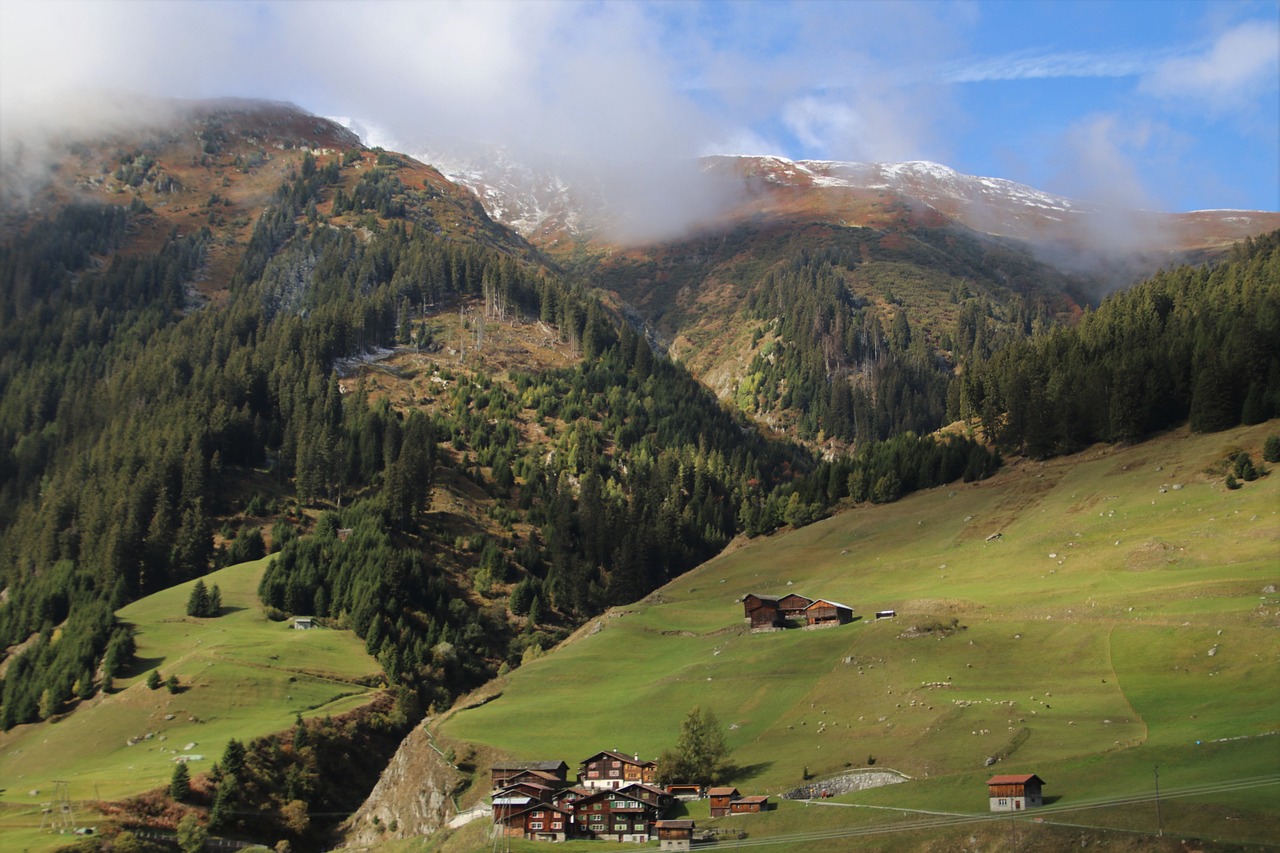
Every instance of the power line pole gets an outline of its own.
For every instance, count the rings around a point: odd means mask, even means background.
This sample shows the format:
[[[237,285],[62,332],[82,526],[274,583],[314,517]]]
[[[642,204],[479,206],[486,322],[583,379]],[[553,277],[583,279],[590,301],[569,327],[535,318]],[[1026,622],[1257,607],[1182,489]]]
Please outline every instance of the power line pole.
[[[1158,765],[1154,765],[1155,789],[1155,803],[1157,815],[1158,831],[1158,836],[1163,837],[1162,818],[1160,805],[1159,784]]]

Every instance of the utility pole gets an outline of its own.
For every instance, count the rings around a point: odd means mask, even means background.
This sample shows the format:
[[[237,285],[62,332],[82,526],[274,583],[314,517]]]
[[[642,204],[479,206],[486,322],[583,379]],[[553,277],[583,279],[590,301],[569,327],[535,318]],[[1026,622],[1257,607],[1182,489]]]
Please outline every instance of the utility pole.
[[[1162,819],[1160,805],[1159,784],[1158,765],[1154,765],[1155,789],[1155,801],[1157,817],[1158,831],[1158,836],[1163,837]]]

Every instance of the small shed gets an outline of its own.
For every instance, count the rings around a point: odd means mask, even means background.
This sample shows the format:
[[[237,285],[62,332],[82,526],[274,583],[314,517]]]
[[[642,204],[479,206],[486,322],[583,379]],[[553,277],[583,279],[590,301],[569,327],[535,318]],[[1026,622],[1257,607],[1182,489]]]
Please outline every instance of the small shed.
[[[790,593],[778,599],[778,606],[781,613],[784,618],[803,618],[804,612],[813,602],[813,600],[797,593]]]
[[[660,851],[690,851],[695,823],[691,820],[660,820],[655,823]]]
[[[1043,806],[1042,789],[1044,781],[1034,774],[995,775],[988,780],[990,810],[994,812],[1015,811]]]
[[[730,804],[731,813],[735,814],[754,813],[769,810],[769,796],[760,795],[736,798]]]
[[[293,623],[293,628],[296,630],[311,630],[314,626],[313,617],[307,616],[299,616],[294,618]]]
[[[833,601],[825,599],[817,599],[804,610],[808,627],[822,627],[846,624],[853,622],[853,611],[852,607]]]
[[[714,787],[709,789],[708,794],[710,801],[710,816],[713,818],[725,816],[731,813],[731,803],[741,795],[736,787]]]
[[[703,786],[695,783],[675,783],[667,785],[666,789],[667,793],[673,797],[680,800],[688,800],[701,798],[703,794]]]
[[[896,617],[896,611],[891,609],[889,610],[882,610],[876,611],[875,616],[876,620]]]
[[[749,613],[750,627],[753,631],[785,627],[785,619],[777,605],[773,603],[763,603]]]
[[[742,602],[744,607],[744,618],[751,621],[753,612],[763,606],[768,606],[778,610],[779,599],[778,596],[749,593],[742,598]]]

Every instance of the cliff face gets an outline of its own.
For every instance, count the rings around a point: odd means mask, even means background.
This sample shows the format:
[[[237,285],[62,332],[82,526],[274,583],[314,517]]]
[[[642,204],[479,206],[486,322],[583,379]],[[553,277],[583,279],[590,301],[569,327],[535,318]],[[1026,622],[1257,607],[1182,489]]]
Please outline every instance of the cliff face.
[[[435,746],[429,733],[419,725],[406,737],[367,799],[346,825],[346,847],[368,847],[382,841],[432,834],[447,825],[456,812],[452,795],[465,785],[466,777],[448,761]]]

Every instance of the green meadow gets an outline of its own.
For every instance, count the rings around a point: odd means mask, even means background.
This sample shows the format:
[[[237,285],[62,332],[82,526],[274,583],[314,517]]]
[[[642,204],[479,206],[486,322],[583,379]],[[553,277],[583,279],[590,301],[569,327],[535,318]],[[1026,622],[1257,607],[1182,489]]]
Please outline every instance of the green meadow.
[[[731,781],[745,793],[781,794],[803,782],[870,766],[904,772],[910,782],[835,798],[825,806],[787,802],[769,814],[698,822],[749,829],[752,838],[875,828],[922,819],[919,811],[969,815],[971,826],[990,826],[984,779],[995,773],[1035,773],[1046,780],[1043,826],[1101,827],[1131,839],[1158,832],[1239,843],[1280,843],[1280,471],[1230,492],[1215,467],[1230,446],[1244,447],[1259,461],[1262,441],[1280,428],[1274,423],[1206,436],[1179,431],[1133,447],[1097,447],[1071,458],[1012,465],[987,482],[940,488],[885,506],[852,508],[815,525],[737,546],[633,606],[611,610],[546,657],[530,662],[487,691],[498,698],[454,713],[438,726],[443,739],[519,759],[565,759],[571,766],[597,750],[614,748],[652,758],[673,745],[682,719],[695,704],[712,709],[725,726],[736,771]],[[751,634],[738,599],[749,592],[829,598],[853,606],[861,619],[836,628]],[[1158,816],[1154,796],[1157,771],[1164,804]],[[876,621],[874,611],[889,609],[897,617]]]
[[[232,737],[243,742],[291,727],[299,714],[305,717],[341,714],[370,701],[380,669],[351,631],[320,629],[293,631],[291,622],[272,622],[265,614],[255,594],[266,560],[232,566],[204,577],[206,585],[219,584],[224,615],[206,620],[184,615],[193,582],[149,596],[120,610],[119,618],[136,626],[137,658],[127,677],[117,678],[112,694],[100,695],[55,720],[18,727],[0,736],[0,788],[5,788],[0,816],[0,840],[40,848],[57,840],[39,831],[42,804],[54,800],[54,780],[68,781],[68,793],[84,823],[88,801],[120,799],[169,783],[177,755],[186,755],[193,775],[209,770]],[[151,670],[179,677],[180,691],[151,690],[144,683]]]

